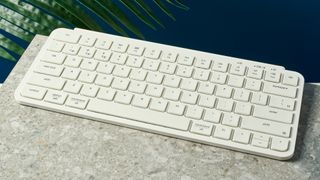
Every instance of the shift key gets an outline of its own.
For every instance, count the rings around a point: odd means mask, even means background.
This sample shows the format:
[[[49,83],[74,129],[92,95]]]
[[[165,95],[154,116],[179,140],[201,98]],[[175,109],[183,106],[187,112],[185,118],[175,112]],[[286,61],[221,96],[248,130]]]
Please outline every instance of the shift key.
[[[34,85],[48,88],[52,89],[61,90],[65,83],[65,80],[55,77],[44,75],[35,73],[33,74],[32,74],[30,79],[29,79],[28,83]]]

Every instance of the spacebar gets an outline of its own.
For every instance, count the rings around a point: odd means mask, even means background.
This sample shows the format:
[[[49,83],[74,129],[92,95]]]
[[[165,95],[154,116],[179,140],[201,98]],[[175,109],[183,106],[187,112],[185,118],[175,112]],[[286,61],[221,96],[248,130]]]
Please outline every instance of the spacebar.
[[[189,126],[190,120],[187,119],[183,117],[171,115],[164,112],[158,112],[147,109],[143,109],[139,108],[133,106],[120,104],[109,101],[95,100],[95,99],[90,101],[87,107],[87,110],[90,111],[118,117],[124,118],[137,121],[166,127],[180,130],[187,131]]]

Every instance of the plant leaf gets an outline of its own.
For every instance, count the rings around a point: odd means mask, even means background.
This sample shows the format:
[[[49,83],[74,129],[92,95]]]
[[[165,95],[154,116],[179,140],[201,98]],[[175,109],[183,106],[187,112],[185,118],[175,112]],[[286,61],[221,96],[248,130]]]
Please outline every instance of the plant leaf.
[[[1,58],[11,61],[17,61],[12,55],[7,52],[4,48],[0,46],[0,60]]]
[[[135,0],[135,1],[149,16],[162,27],[164,28],[164,25],[162,24],[160,19],[158,18],[149,5],[144,2],[144,0]]]
[[[149,21],[149,18],[142,13],[141,12],[137,7],[132,1],[133,0],[121,0],[119,1],[123,4],[133,13],[143,22],[147,25],[154,30],[156,30],[156,28],[152,23],[150,19]]]
[[[23,48],[18,44],[12,40],[8,38],[1,34],[0,35],[0,46],[1,46],[19,55],[22,55],[24,51],[24,48]]]
[[[172,19],[175,21],[176,20],[172,13],[169,9],[162,1],[163,0],[153,0],[160,8],[161,9]]]
[[[33,39],[34,35],[28,32],[13,24],[9,22],[4,19],[1,19],[0,22],[0,29],[2,29],[7,32],[15,36],[20,38],[21,39],[26,41],[29,42]]]
[[[187,10],[191,9],[185,5],[179,0],[174,0],[176,1],[172,0],[167,0],[167,2],[168,2],[176,7],[186,10]]]

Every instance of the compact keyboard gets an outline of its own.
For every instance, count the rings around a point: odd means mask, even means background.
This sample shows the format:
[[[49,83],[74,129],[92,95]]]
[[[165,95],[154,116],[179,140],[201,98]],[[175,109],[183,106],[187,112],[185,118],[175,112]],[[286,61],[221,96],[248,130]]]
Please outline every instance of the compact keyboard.
[[[290,158],[294,154],[304,83],[304,77],[296,72],[285,70],[284,67],[181,48],[117,36],[80,29],[58,29],[53,31],[39,53],[17,89],[15,93],[16,100],[23,104],[77,116],[124,126],[230,149],[282,160]]]

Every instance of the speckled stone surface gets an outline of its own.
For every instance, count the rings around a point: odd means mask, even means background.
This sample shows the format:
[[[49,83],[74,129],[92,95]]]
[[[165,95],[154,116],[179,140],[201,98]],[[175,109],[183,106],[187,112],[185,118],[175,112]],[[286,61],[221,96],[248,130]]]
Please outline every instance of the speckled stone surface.
[[[319,160],[320,150],[320,86],[306,84],[305,89],[296,152],[294,157],[288,161],[279,161],[190,142],[107,124],[19,105],[14,99],[14,91],[46,39],[44,36],[37,36],[23,56],[0,90],[0,179],[136,179],[180,179],[184,180],[195,179],[269,179],[300,179],[319,179],[320,173],[320,164]]]

